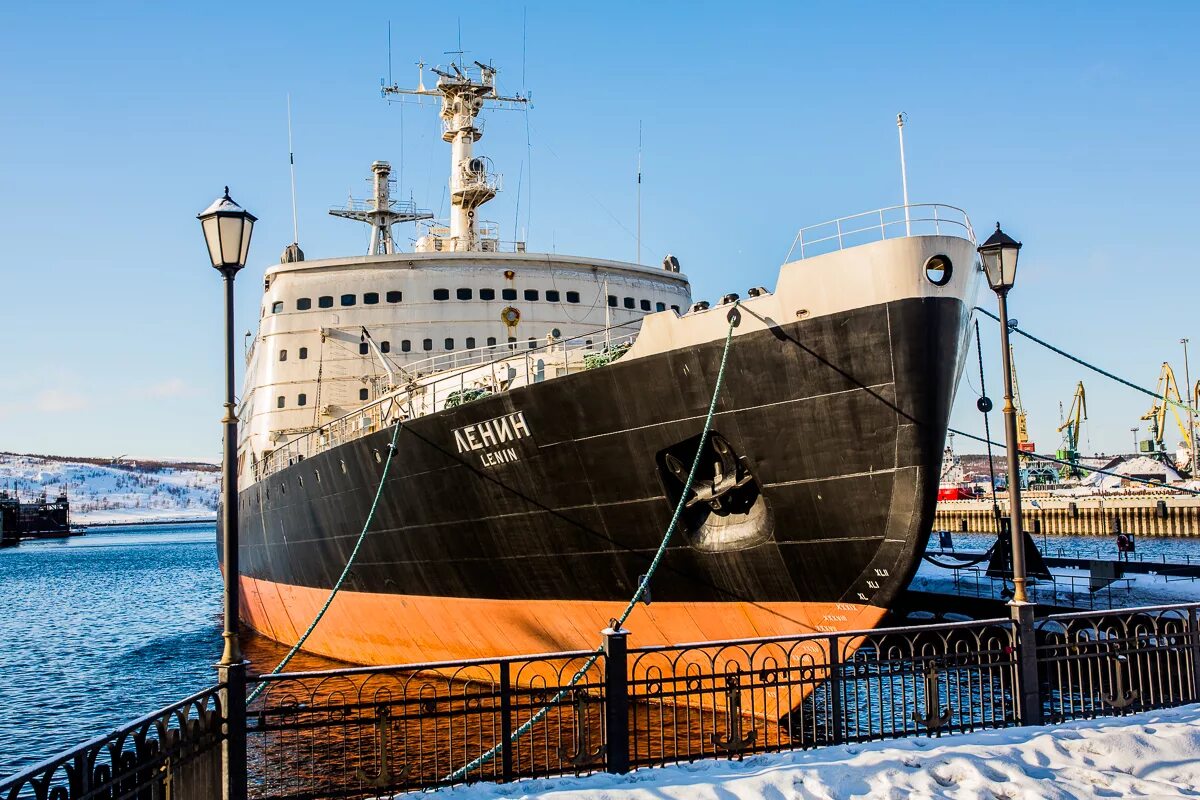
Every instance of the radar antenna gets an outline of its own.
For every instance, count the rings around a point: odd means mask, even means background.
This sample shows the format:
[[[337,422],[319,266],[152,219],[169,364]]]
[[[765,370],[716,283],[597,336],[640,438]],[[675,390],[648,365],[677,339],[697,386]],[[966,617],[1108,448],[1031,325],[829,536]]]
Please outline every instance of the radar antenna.
[[[516,108],[529,102],[528,96],[519,93],[509,96],[501,95],[496,88],[497,68],[476,60],[466,66],[453,61],[444,69],[434,66],[429,70],[439,77],[433,90],[425,88],[423,80],[424,62],[419,63],[418,89],[404,89],[395,84],[382,86],[382,96],[436,96],[441,97],[442,139],[451,145],[451,167],[450,182],[451,208],[449,229],[431,229],[429,234],[418,242],[417,250],[479,251],[494,249],[495,239],[481,240],[476,214],[478,208],[495,197],[500,188],[500,176],[492,171],[490,159],[473,155],[473,145],[483,137],[483,124],[476,118],[486,105],[501,108]],[[461,57],[461,49],[455,53]]]
[[[329,209],[332,216],[368,223],[373,229],[367,255],[381,255],[396,253],[392,229],[393,224],[434,219],[431,211],[417,208],[413,201],[392,201],[390,194],[393,182],[390,178],[391,165],[387,162],[377,161],[371,165],[374,176],[374,193],[369,201],[350,199],[345,207]]]

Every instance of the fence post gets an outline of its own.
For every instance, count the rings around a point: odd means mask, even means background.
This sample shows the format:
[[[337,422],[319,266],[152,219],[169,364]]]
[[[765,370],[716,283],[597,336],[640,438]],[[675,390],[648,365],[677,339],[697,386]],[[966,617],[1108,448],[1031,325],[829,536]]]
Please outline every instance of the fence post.
[[[1188,608],[1188,616],[1189,634],[1187,638],[1189,653],[1191,660],[1193,686],[1192,691],[1192,702],[1200,697],[1200,632],[1197,628],[1198,623],[1196,606]]]
[[[513,781],[512,726],[512,700],[510,668],[510,662],[505,661],[500,663],[499,675],[501,715],[501,739],[502,781],[507,782]]]
[[[832,744],[840,744],[845,740],[842,710],[842,695],[841,660],[837,637],[832,635],[828,640],[829,700],[831,712],[831,728]]]
[[[605,714],[606,772],[614,774],[623,774],[629,771],[628,677],[627,646],[628,630],[609,627],[602,631],[605,660]]]
[[[1036,632],[1034,626],[1034,603],[1016,603],[1010,601],[1009,605],[1013,621],[1015,622],[1018,663],[1018,688],[1017,709],[1019,721],[1022,725],[1043,725],[1039,670],[1038,671]]]
[[[225,737],[222,743],[222,800],[244,800],[247,796],[246,696],[246,662],[217,666],[220,681],[224,687],[221,692],[222,710],[225,726]]]

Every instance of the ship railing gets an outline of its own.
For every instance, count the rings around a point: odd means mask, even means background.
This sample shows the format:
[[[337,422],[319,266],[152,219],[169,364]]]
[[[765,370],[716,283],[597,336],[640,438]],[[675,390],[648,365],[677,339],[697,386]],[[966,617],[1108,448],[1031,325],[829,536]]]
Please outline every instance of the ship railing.
[[[394,421],[418,418],[473,399],[477,389],[483,397],[589,369],[587,357],[630,346],[636,337],[640,324],[639,320],[565,338],[548,338],[534,347],[520,341],[448,352],[397,368],[397,378],[403,385],[379,399],[287,441],[252,462],[254,478],[260,480],[285,468],[332,448],[376,432]]]
[[[790,263],[798,250],[798,260],[888,239],[933,235],[957,236],[976,243],[975,232],[966,211],[956,207],[942,204],[910,204],[883,208],[848,216],[801,228],[783,262]]]

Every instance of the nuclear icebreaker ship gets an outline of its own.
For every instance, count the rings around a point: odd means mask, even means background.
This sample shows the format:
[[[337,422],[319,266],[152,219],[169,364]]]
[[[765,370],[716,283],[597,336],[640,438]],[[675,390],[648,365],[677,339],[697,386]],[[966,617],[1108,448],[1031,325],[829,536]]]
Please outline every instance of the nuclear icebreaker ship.
[[[714,303],[693,302],[688,280],[670,256],[662,267],[527,251],[523,242],[504,243],[478,214],[500,187],[489,160],[474,154],[484,105],[524,102],[498,93],[493,68],[453,65],[431,89],[385,91],[438,97],[445,141],[452,146],[449,224],[390,196],[389,165],[375,163],[373,198],[330,212],[370,224],[373,239],[367,256],[306,261],[294,243],[265,275],[259,330],[248,358],[239,441],[241,616],[257,632],[293,644],[317,614],[345,567],[380,490],[366,538],[334,602],[304,647],[352,663],[386,664],[590,648],[636,590],[682,496],[686,509],[651,585],[653,599],[630,618],[636,645],[871,628],[914,572],[933,520],[948,419],[963,357],[979,272],[974,234],[964,212],[946,206],[912,205],[863,214],[801,231],[772,291],[759,287]],[[737,318],[710,436],[700,440],[732,316]],[[391,230],[400,221],[424,224],[412,253],[397,250]],[[683,498],[688,468],[702,448],[697,481]]]

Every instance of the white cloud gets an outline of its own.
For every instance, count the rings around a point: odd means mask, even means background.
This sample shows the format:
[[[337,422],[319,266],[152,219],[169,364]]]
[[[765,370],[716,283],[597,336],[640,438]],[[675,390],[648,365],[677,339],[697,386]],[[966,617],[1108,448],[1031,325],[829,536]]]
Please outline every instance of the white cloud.
[[[151,396],[161,398],[168,398],[181,397],[191,393],[191,388],[182,378],[174,377],[153,385],[149,387],[148,391]]]
[[[39,411],[57,413],[81,411],[88,407],[88,402],[85,396],[59,388],[44,389],[36,395],[33,408]]]

